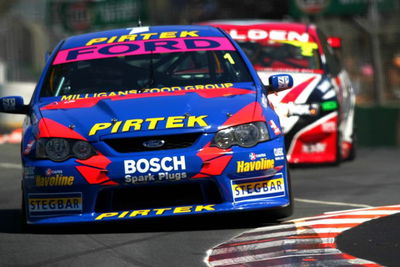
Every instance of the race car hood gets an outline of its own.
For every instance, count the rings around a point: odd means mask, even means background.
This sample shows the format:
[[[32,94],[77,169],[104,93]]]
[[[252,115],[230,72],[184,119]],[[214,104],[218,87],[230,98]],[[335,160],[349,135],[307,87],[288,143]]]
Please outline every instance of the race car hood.
[[[243,109],[256,104],[256,91],[249,88],[244,89],[234,88],[224,88],[222,89],[213,89],[196,92],[188,92],[180,91],[176,93],[147,93],[105,98],[91,98],[54,102],[43,105],[40,109],[43,117],[41,128],[42,133],[47,132],[44,136],[60,136],[66,131],[71,130],[83,139],[97,141],[103,137],[112,135],[118,137],[171,134],[187,132],[215,132],[219,129],[230,126],[228,120]],[[252,111],[246,113],[243,123],[253,121]]]

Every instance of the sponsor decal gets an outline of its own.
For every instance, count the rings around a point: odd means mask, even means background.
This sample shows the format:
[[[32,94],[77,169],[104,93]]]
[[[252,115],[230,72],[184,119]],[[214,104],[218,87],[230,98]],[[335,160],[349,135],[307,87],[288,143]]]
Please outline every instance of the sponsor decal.
[[[57,175],[57,174],[62,175],[63,173],[63,171],[61,170],[53,170],[50,168],[49,167],[46,171],[46,176]]]
[[[336,132],[337,128],[336,123],[333,121],[327,121],[323,123],[322,124],[322,131],[328,133],[332,133]]]
[[[321,105],[322,110],[327,111],[335,110],[338,108],[338,104],[337,101],[324,101],[326,102],[322,102]]]
[[[134,184],[137,183],[149,182],[162,181],[178,181],[187,178],[186,167],[186,160],[184,156],[175,156],[171,157],[156,158],[146,159],[143,158],[138,160],[124,160],[125,182]]]
[[[157,128],[164,128],[168,129],[175,128],[184,128],[207,127],[208,123],[204,120],[209,116],[205,115],[201,115],[199,116],[179,116],[161,117],[141,119],[141,118],[127,120],[125,121],[117,121],[113,123],[109,122],[99,123],[94,124],[89,132],[89,136],[95,135],[100,131],[105,132],[103,131],[107,130],[111,133],[121,133],[133,131],[149,130],[153,130]]]
[[[2,102],[3,110],[6,111],[11,111],[15,110],[16,102],[15,98],[4,98],[3,100],[2,98]]]
[[[287,104],[288,110],[288,116],[293,116],[291,115],[298,116],[307,115],[314,116],[318,115],[319,111],[319,105],[315,103],[313,104],[295,104],[292,102],[291,102]]]
[[[233,51],[235,49],[229,40],[224,37],[194,37],[189,38],[164,39],[131,41],[107,44],[101,44],[83,47],[79,47],[63,50],[58,53],[53,63],[53,65],[78,61],[96,59],[123,56],[140,55],[154,53],[189,52],[187,51],[216,50],[228,50]]]
[[[283,176],[281,172],[271,179],[248,179],[232,181],[232,188],[233,196],[235,201],[239,201],[251,199],[256,198],[272,198],[285,196],[285,186]]]
[[[278,87],[281,88],[288,88],[289,86],[289,77],[287,76],[279,76],[278,79]]]
[[[194,85],[190,85],[181,87],[177,86],[171,87],[149,88],[144,89],[139,91],[135,89],[129,90],[119,91],[115,91],[111,89],[107,92],[94,93],[90,94],[79,94],[65,95],[61,97],[61,101],[73,100],[90,98],[95,97],[105,97],[122,96],[134,94],[151,93],[175,92],[180,91],[192,91],[212,89],[225,88],[229,88],[234,85],[231,83],[221,83],[219,84],[214,84]]]
[[[269,122],[268,122],[270,126],[274,132],[275,135],[277,135],[281,134],[281,130],[279,128],[273,120],[269,120]]]
[[[278,41],[293,41],[308,42],[310,39],[308,32],[300,33],[294,31],[278,30],[271,30],[269,31],[261,29],[251,29],[246,32],[240,33],[235,29],[231,29],[229,33],[233,39],[240,40],[250,40],[255,41],[268,39]]]
[[[261,159],[248,162],[244,161],[237,161],[237,166],[236,171],[237,173],[250,172],[255,171],[266,170],[274,168],[274,163],[275,163],[273,159],[261,158]]]
[[[137,210],[117,212],[102,213],[95,218],[95,220],[114,219],[119,219],[136,217],[157,216],[177,214],[194,213],[199,213],[207,211],[216,211],[214,203],[209,205],[205,205],[185,206],[170,208],[159,208],[149,209]]]
[[[275,160],[283,160],[284,158],[284,152],[282,147],[278,148],[274,148],[274,152]]]
[[[265,159],[266,155],[267,154],[263,153],[257,154],[253,152],[249,154],[249,159],[252,160],[252,161],[257,159],[258,158],[264,157]]]
[[[315,143],[313,144],[303,144],[302,149],[303,152],[306,153],[322,153],[326,151],[326,144],[324,143]]]
[[[75,178],[74,176],[65,176],[58,174],[54,176],[47,176],[45,177],[38,175],[35,177],[35,185],[39,187],[58,186],[69,186],[73,185]]]
[[[46,194],[28,194],[28,207],[30,215],[35,216],[45,215],[51,213],[55,213],[59,214],[62,213],[66,213],[82,211],[82,194],[78,192],[74,193],[68,193]]]
[[[134,34],[122,35],[118,36],[104,37],[94,38],[87,42],[86,46],[97,44],[104,44],[117,43],[131,41],[141,40],[162,39],[178,38],[195,37],[199,37],[198,31],[171,31],[169,32],[149,32]]]

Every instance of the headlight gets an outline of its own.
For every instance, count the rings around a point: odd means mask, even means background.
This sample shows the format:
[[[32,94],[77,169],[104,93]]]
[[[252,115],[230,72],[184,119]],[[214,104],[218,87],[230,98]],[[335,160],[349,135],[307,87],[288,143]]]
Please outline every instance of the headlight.
[[[223,149],[226,149],[234,145],[237,145],[243,147],[254,147],[257,143],[265,141],[269,139],[268,131],[265,122],[253,122],[255,123],[244,124],[232,127],[218,131],[215,136],[213,140],[212,145],[216,146]]]
[[[71,157],[83,160],[87,159],[96,154],[94,149],[88,142],[80,140],[69,139],[61,138],[43,138],[38,140],[36,144],[36,158],[41,159],[48,159],[59,162],[64,161]]]

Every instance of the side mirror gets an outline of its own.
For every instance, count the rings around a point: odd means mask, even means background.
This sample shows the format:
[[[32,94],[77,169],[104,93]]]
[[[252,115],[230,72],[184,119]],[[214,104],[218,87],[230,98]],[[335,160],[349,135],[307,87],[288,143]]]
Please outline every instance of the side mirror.
[[[1,97],[0,100],[0,112],[8,113],[21,114],[26,114],[27,112],[27,106],[24,105],[24,101],[22,97],[18,96],[10,96],[8,97]]]
[[[273,75],[269,77],[269,84],[266,89],[268,94],[277,93],[291,88],[292,87],[293,87],[294,82],[292,76],[288,74],[279,74],[277,75]]]
[[[328,44],[333,48],[336,49],[340,49],[342,46],[342,39],[339,37],[328,37],[327,40]]]

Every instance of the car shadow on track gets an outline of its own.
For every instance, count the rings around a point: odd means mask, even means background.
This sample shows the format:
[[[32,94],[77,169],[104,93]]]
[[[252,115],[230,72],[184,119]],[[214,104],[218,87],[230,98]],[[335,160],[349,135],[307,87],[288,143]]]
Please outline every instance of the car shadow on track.
[[[279,224],[279,220],[269,218],[267,212],[244,212],[228,214],[216,214],[198,215],[164,218],[145,218],[120,222],[96,222],[80,224],[38,225],[31,226],[21,223],[21,211],[16,209],[0,210],[0,233],[7,233],[22,234],[26,233],[37,234],[52,234],[56,235],[69,234],[123,233],[135,233],[154,232],[197,231],[227,229],[239,229],[254,228]]]

